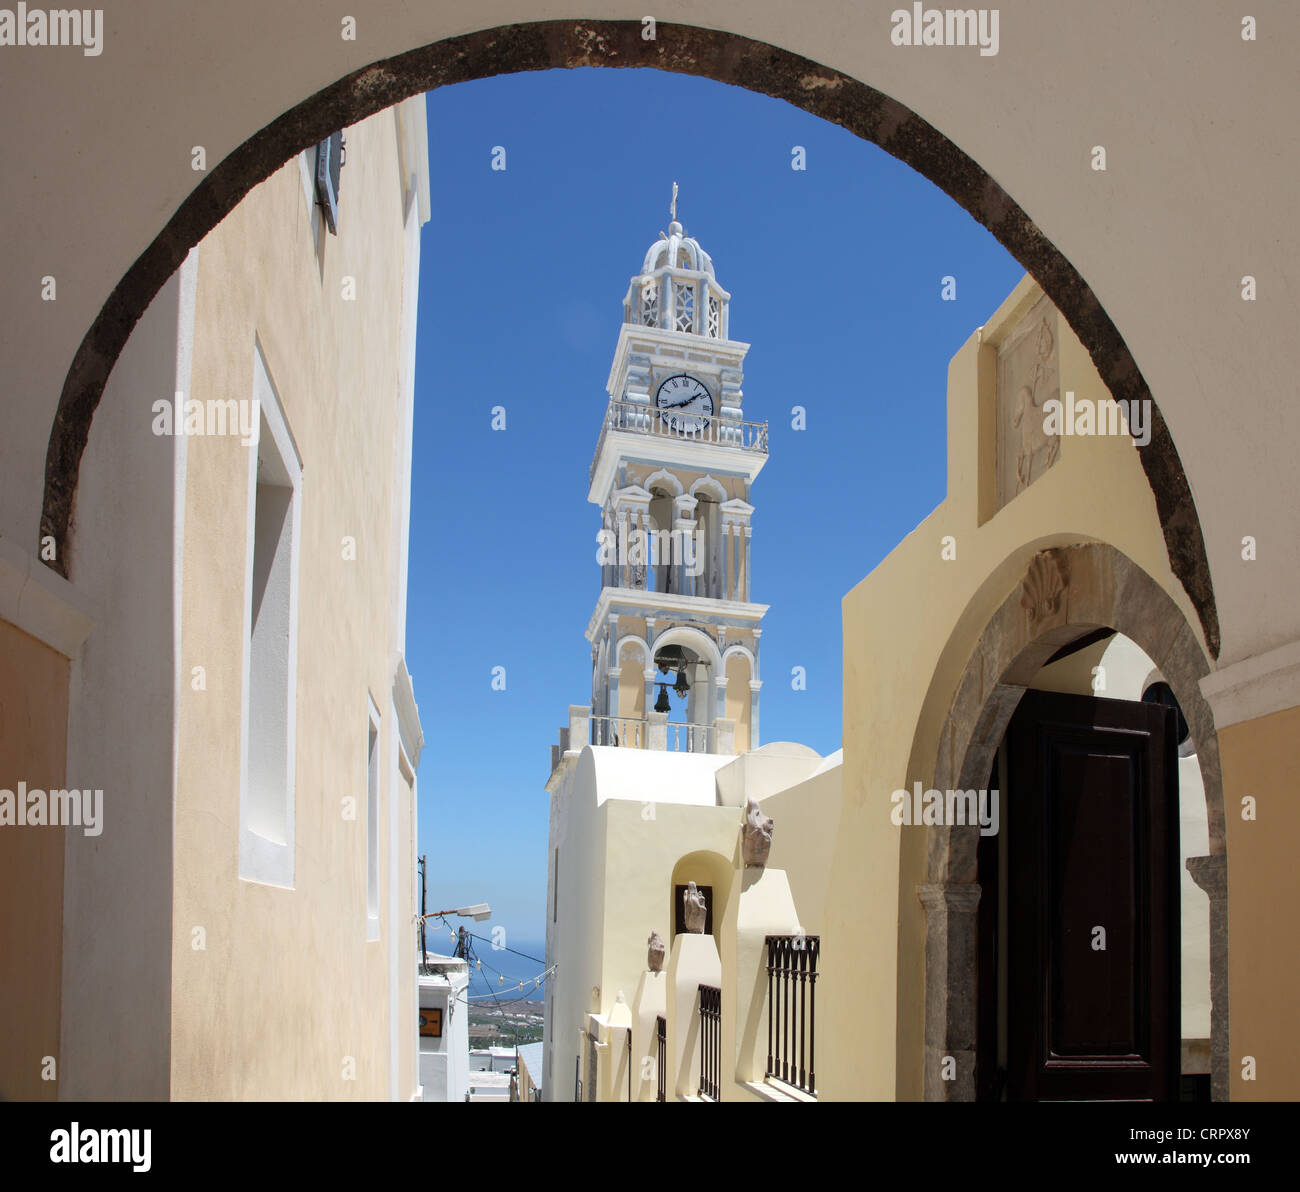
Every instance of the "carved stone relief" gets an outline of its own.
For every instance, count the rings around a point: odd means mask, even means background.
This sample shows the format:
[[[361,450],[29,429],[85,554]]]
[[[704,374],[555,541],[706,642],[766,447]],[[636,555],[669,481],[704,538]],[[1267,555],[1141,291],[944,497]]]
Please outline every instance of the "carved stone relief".
[[[1046,471],[1059,456],[1060,436],[1044,433],[1044,405],[1051,399],[1060,400],[1058,357],[1058,314],[1046,295],[1038,300],[998,349],[996,378],[997,396],[997,490],[999,509]]]

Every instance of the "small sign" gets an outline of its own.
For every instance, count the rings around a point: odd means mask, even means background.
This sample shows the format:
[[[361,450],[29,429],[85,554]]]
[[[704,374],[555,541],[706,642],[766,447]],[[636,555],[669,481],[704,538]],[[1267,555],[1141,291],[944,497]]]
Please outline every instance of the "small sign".
[[[441,1008],[426,1008],[422,1007],[419,1011],[419,1036],[442,1037],[442,1016],[443,1012]]]

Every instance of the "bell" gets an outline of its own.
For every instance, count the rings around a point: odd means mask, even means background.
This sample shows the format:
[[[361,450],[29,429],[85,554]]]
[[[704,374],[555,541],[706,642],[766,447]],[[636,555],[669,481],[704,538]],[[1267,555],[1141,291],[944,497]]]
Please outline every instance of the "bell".
[[[666,684],[659,685],[659,694],[654,707],[655,712],[668,713],[671,709]]]
[[[679,669],[674,689],[679,698],[685,697],[690,688],[690,686],[685,675],[684,666]]]

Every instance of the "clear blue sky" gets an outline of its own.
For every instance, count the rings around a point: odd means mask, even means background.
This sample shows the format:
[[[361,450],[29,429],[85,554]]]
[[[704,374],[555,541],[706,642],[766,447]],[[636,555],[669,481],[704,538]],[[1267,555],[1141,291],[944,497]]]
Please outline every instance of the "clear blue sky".
[[[427,96],[433,212],[422,238],[407,649],[426,739],[420,772],[419,844],[430,857],[430,910],[488,900],[496,923],[513,943],[544,938],[549,752],[570,705],[590,699],[590,654],[583,632],[598,594],[597,509],[586,501],[588,471],[606,401],[607,380],[628,281],[667,222],[672,181],[680,184],[679,218],[713,257],[719,281],[731,294],[731,337],[751,344],[743,387],[746,418],[770,422],[771,459],[754,485],[752,598],[767,605],[761,663],[763,740],[799,740],[826,754],[841,746],[841,598],[944,498],[945,392],[948,359],[1009,293],[1023,271],[988,233],[930,183],[874,146],[779,101],[715,82],[649,71],[583,69],[500,77],[441,89]],[[957,278],[957,301],[940,300],[943,276]],[[495,404],[507,409],[507,430],[490,429]],[[807,409],[807,430],[790,428],[795,404]],[[807,170],[791,170],[792,147],[805,147]],[[506,691],[490,689],[494,666],[506,667]],[[790,688],[794,666],[806,668],[807,690]],[[506,170],[490,169],[495,146],[506,149]]]

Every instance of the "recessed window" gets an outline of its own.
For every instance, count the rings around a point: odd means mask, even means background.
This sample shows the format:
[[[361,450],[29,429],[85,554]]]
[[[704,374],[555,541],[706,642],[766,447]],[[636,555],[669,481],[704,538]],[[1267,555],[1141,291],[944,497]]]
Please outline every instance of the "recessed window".
[[[249,452],[249,500],[247,521],[241,743],[240,873],[245,879],[289,887],[293,884],[297,622],[297,584],[301,474],[300,463],[260,349],[256,353],[253,397],[259,430],[256,442],[243,449]]]

